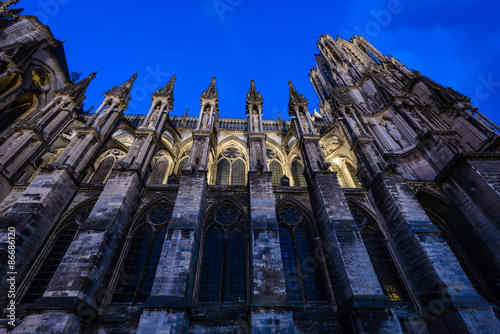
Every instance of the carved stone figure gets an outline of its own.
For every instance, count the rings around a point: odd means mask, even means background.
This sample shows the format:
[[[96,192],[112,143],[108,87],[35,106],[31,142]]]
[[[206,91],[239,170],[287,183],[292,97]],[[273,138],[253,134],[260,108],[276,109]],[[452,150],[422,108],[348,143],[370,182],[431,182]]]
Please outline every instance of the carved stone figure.
[[[255,110],[252,115],[252,119],[253,131],[256,132],[260,132],[259,127],[259,119],[258,114]]]

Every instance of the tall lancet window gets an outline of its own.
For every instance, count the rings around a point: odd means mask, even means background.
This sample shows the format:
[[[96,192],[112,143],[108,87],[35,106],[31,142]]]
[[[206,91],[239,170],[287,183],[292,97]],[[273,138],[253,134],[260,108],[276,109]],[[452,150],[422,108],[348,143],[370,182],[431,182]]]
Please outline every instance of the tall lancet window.
[[[218,157],[216,179],[216,185],[246,185],[246,162],[245,155],[241,151],[241,150],[235,147],[230,147],[225,149],[220,153]]]
[[[359,210],[352,207],[351,212],[361,230],[361,235],[384,293],[391,301],[406,301],[410,300],[409,295],[399,271],[381,234],[373,220]]]
[[[304,167],[299,158],[297,156],[293,161],[291,165],[291,167],[292,177],[294,182],[294,186],[299,187],[305,187],[307,186],[306,181],[304,175]]]
[[[27,289],[23,296],[22,303],[32,303],[42,296],[56,271],[78,230],[78,226],[88,218],[94,204],[90,204],[84,206],[78,210],[63,223],[60,226],[49,243],[48,247],[42,252],[40,257],[36,263],[43,263],[36,269],[36,273],[32,278]]]
[[[275,186],[280,186],[281,180],[284,174],[283,175],[283,170],[281,161],[279,157],[274,150],[270,149],[266,149],[267,161],[269,165],[268,168],[272,173],[272,185]]]
[[[234,206],[230,204],[220,206],[210,215],[205,224],[204,229],[204,234],[202,238],[202,251],[200,256],[201,262],[201,273],[199,277],[199,290],[198,301],[218,303],[227,302],[244,302],[247,297],[246,279],[247,269],[247,234],[245,221],[240,211]]]
[[[178,166],[176,174],[179,182],[182,176],[182,170],[185,170],[188,166],[187,167],[188,164],[191,151],[190,147],[189,149],[186,149],[182,154],[179,159]]]
[[[125,255],[117,268],[120,268],[112,297],[112,302],[127,303],[135,303],[145,301],[150,295],[161,253],[167,229],[166,228],[172,216],[172,207],[164,202],[153,206],[143,214],[134,227],[128,238],[128,241],[124,249]]]
[[[305,303],[310,302],[327,300],[327,296],[322,259],[315,254],[320,253],[314,241],[312,234],[306,225],[308,225],[302,212],[292,205],[287,205],[278,211],[280,245],[285,273],[286,289],[287,294],[292,301]]]
[[[98,165],[88,183],[102,184],[106,182],[108,178],[111,173],[113,166],[120,160],[125,157],[125,153],[119,150],[113,149],[100,156]]]
[[[151,174],[148,184],[165,184],[167,180],[168,175],[169,163],[167,155],[164,151],[160,151],[156,153],[153,159],[152,164],[153,165]]]

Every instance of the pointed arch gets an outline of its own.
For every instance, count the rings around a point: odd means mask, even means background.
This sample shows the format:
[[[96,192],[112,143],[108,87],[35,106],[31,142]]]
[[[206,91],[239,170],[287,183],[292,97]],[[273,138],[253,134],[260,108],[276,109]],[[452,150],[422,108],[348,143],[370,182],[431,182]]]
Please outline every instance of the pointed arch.
[[[95,203],[95,199],[78,205],[67,218],[60,223],[37,259],[35,263],[40,264],[31,272],[26,276],[30,279],[26,283],[21,303],[30,303],[34,302],[43,295],[49,283],[56,271],[66,252],[78,231],[79,224],[83,223],[88,217]],[[24,288],[20,286],[20,292]]]
[[[117,266],[118,270],[115,274],[114,281],[111,286],[114,286],[111,297],[111,302],[116,303],[133,303],[144,302],[150,295],[154,280],[169,222],[172,216],[172,206],[166,201],[161,199],[152,203],[142,210],[139,217],[130,229],[125,246]]]
[[[104,184],[108,179],[113,167],[117,162],[125,157],[126,153],[120,150],[116,149],[112,149],[107,151],[100,156],[96,162],[96,168],[89,181],[89,183]]]
[[[304,167],[301,161],[297,158],[295,158],[292,162],[291,166],[291,170],[292,178],[294,182],[294,186],[299,187],[306,187],[307,185],[304,175]]]
[[[245,302],[248,298],[247,277],[248,269],[248,235],[245,214],[240,205],[230,198],[224,198],[210,206],[205,218],[200,249],[200,258],[197,283],[199,292],[197,300],[201,303],[208,302],[222,303],[229,302]]]
[[[289,297],[292,301],[305,303],[324,300],[328,300],[328,295],[326,285],[326,276],[325,265],[321,257],[314,255],[321,252],[320,247],[316,245],[310,229],[306,226],[312,226],[308,222],[301,209],[289,202],[285,202],[277,209],[277,218],[279,222],[279,235],[282,258],[285,272],[286,292]]]
[[[360,229],[360,233],[375,271],[384,293],[390,300],[395,302],[402,301],[410,301],[410,296],[403,278],[393,257],[382,233],[373,218],[361,207],[348,202],[350,208],[353,216]]]

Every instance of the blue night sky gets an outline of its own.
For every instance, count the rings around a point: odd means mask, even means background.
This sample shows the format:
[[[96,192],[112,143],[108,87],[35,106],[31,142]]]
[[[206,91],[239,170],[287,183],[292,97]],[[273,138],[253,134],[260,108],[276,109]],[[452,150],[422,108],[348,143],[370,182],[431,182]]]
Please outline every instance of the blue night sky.
[[[326,33],[346,39],[361,34],[384,54],[393,55],[411,69],[417,70],[442,84],[474,98],[473,102],[485,114],[500,124],[500,117],[496,107],[500,102],[500,68],[497,61],[500,53],[499,2],[483,0],[441,1],[432,0],[348,1],[306,1],[218,0],[178,1],[154,0],[141,3],[137,1],[22,0],[18,6],[25,8],[24,15],[35,15],[50,27],[55,37],[66,41],[64,45],[70,71],[82,72],[84,76],[98,70],[98,75],[87,92],[86,108],[99,105],[102,100],[102,93],[126,80],[137,71],[139,76],[134,87],[128,113],[145,114],[149,108],[152,94],[158,86],[163,86],[173,74],[177,75],[173,115],[183,115],[188,107],[192,116],[199,114],[199,97],[215,74],[218,81],[220,115],[224,117],[244,117],[245,100],[252,77],[264,99],[264,118],[273,119],[278,112],[287,119],[288,80],[292,80],[297,89],[309,99],[311,113],[319,102],[308,79],[308,71],[315,66],[314,53],[318,53],[315,44],[318,36]]]

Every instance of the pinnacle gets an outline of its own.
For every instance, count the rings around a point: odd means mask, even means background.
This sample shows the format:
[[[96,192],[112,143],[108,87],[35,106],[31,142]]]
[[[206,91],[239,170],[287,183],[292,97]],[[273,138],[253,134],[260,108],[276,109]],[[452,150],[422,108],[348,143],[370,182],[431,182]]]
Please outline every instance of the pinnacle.
[[[85,97],[85,93],[88,87],[91,82],[96,76],[98,72],[93,72],[87,77],[76,83],[71,83],[67,85],[63,88],[56,92],[57,95],[66,95],[70,97],[73,101],[76,107],[81,108]]]
[[[308,104],[308,100],[302,95],[304,94],[299,94],[296,90],[291,80],[289,80],[288,84],[290,88],[289,91],[290,100],[289,104],[294,103]]]
[[[247,94],[247,102],[251,102],[262,103],[263,101],[261,94],[258,92],[255,86],[255,81],[252,79],[250,83],[251,83],[251,85],[248,93]]]
[[[202,99],[213,99],[217,100],[218,98],[218,92],[216,86],[216,77],[214,76],[211,81],[210,85],[209,85],[208,89],[204,90],[201,96],[199,97]]]
[[[137,73],[136,73],[129,79],[118,87],[114,86],[113,87],[113,88],[104,93],[104,96],[109,97],[116,97],[121,100],[121,102],[125,105],[125,109],[128,105],[128,101],[129,102],[131,98],[129,96],[132,89],[133,84],[137,77]]]
[[[174,84],[176,79],[176,75],[174,74],[169,82],[162,88],[158,88],[158,89],[153,95],[152,93],[152,97],[161,97],[172,98],[173,100],[173,96]]]

